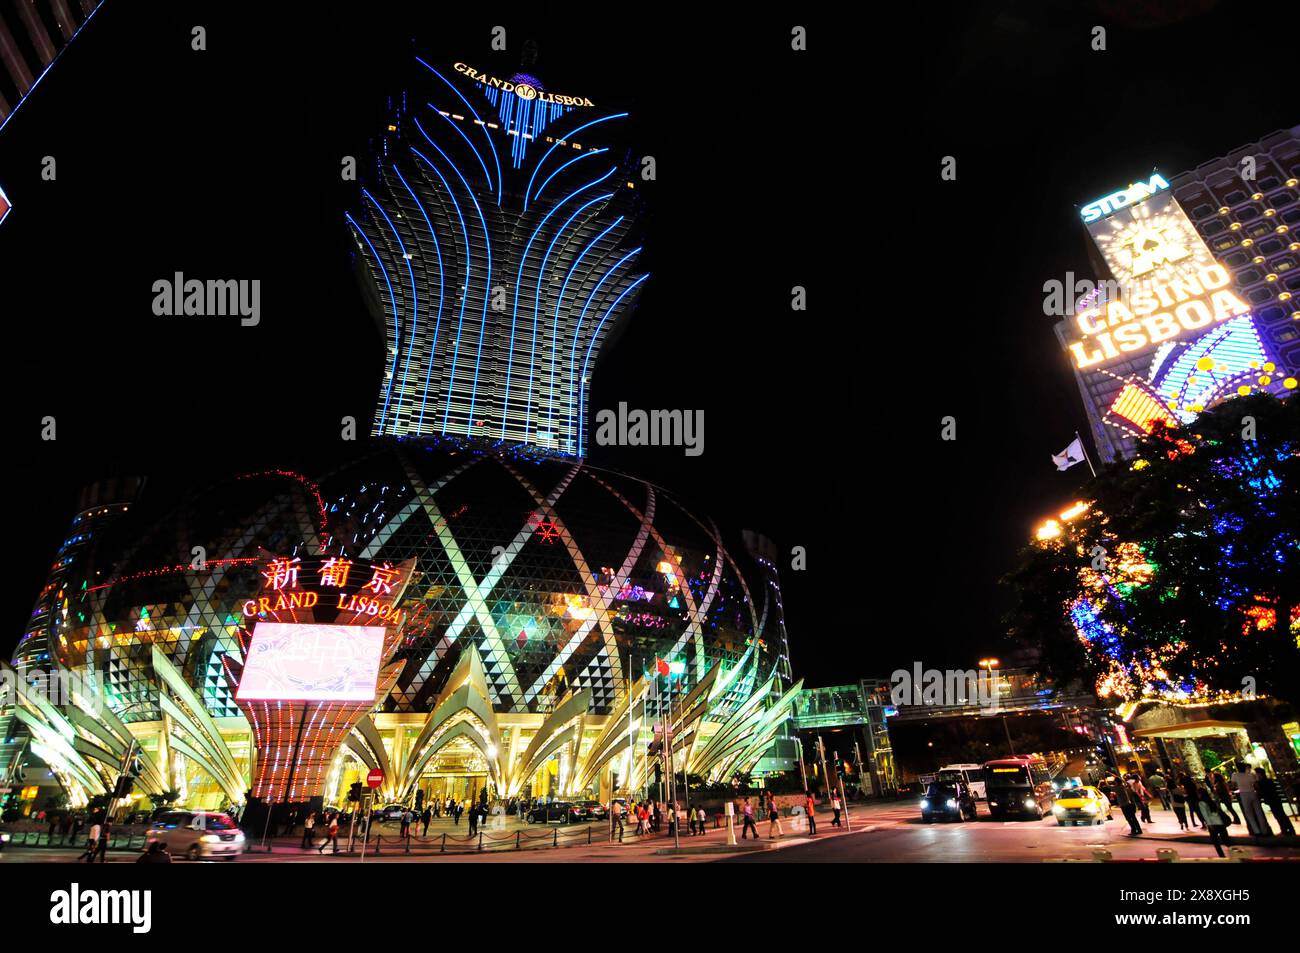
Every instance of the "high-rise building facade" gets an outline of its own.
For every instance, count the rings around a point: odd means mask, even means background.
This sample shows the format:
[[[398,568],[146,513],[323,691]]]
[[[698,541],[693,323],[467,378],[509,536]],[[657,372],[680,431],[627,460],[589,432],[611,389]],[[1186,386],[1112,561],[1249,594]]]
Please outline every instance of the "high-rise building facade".
[[[1074,370],[1099,454],[1105,461],[1128,456],[1136,440],[1160,423],[1176,426],[1223,399],[1260,390],[1283,394],[1295,389],[1300,371],[1300,218],[1300,127],[1278,131],[1188,172],[1168,177],[1158,174],[1083,206],[1080,213],[1093,241],[1095,269],[1106,283],[1075,302],[1074,312],[1055,327]]]
[[[624,143],[628,113],[595,105],[587,96],[549,93],[536,78],[516,73],[504,79],[462,62],[433,64],[417,56],[417,81],[394,107],[373,172],[361,190],[362,206],[347,217],[368,282],[370,304],[386,332],[387,359],[372,431],[377,435],[412,436],[455,435],[580,457],[590,439],[586,429],[588,385],[603,341],[632,307],[645,279],[636,233],[635,175],[639,160]]]

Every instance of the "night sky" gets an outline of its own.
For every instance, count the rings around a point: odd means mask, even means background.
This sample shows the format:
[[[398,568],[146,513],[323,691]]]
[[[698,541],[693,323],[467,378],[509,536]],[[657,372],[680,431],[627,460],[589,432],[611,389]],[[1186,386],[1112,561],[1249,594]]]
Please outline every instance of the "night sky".
[[[383,4],[292,5],[281,14],[238,3],[149,4],[109,0],[0,135],[0,182],[16,208],[0,229],[9,530],[2,649],[16,643],[85,483],[108,475],[145,473],[159,496],[267,464],[287,466],[337,446],[340,416],[368,422],[382,371],[383,345],[352,277],[342,212],[358,206],[357,184],[339,181],[340,156],[366,157],[413,49],[428,58],[489,61],[490,28],[504,24],[512,51],[533,38],[541,51],[533,71],[550,88],[632,111],[635,142],[658,162],[644,232],[651,278],[627,327],[608,348],[594,379],[591,407],[704,408],[705,455],[693,459],[672,448],[593,448],[589,460],[658,482],[727,526],[760,529],[785,549],[807,547],[808,570],[782,572],[795,675],[821,686],[923,664],[968,667],[984,653],[1002,653],[1005,596],[996,584],[1037,521],[1076,498],[1087,468],[1057,474],[1048,458],[1087,426],[1073,379],[1042,309],[1043,281],[1090,273],[1077,206],[1158,169],[1169,177],[1298,121],[1279,50],[1254,66],[1247,51],[1274,41],[1267,26],[1227,4],[973,4],[912,22],[875,13],[863,20],[781,18],[753,7],[736,20],[572,5],[529,20],[495,10],[478,21],[387,12]],[[237,319],[153,317],[151,283],[179,271],[196,278],[261,278],[262,325],[243,329]],[[809,28],[810,53],[789,51],[791,23]],[[788,300],[793,284],[808,288],[809,311],[792,315]],[[1089,50],[1092,26],[1108,27],[1108,50]],[[38,439],[43,415],[57,417],[58,441]],[[942,156],[957,157],[957,182],[939,180]],[[190,50],[192,25],[207,27],[208,51]],[[956,416],[958,440],[940,441],[940,419]],[[39,180],[44,155],[57,158],[56,182]]]

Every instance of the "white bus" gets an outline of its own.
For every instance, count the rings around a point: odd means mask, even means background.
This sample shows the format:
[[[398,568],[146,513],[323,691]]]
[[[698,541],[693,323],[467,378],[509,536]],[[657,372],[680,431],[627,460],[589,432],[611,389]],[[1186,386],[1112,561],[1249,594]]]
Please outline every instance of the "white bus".
[[[948,765],[940,768],[936,778],[940,781],[960,781],[969,789],[973,797],[980,801],[986,799],[986,789],[984,769],[981,764],[960,763]]]

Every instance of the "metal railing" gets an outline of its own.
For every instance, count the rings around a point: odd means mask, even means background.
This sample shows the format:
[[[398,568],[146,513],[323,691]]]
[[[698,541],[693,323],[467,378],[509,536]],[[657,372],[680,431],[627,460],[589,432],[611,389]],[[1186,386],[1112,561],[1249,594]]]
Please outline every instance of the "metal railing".
[[[648,831],[639,835],[635,833],[635,823],[626,824],[623,839],[619,839],[609,823],[593,824],[579,827],[561,824],[542,831],[518,829],[514,831],[492,831],[481,829],[474,834],[443,833],[427,837],[411,834],[405,837],[372,832],[365,841],[365,854],[381,856],[396,853],[407,855],[465,854],[554,849],[614,842],[628,844],[669,836],[666,823],[662,824],[659,832]],[[362,838],[357,837],[350,848],[340,845],[339,855],[358,856],[362,853]],[[722,829],[723,817],[717,816],[709,819],[714,830]],[[327,845],[324,854],[332,853]],[[682,837],[690,836],[683,830]],[[317,844],[309,849],[320,849]]]
[[[57,833],[52,837],[45,830],[9,830],[10,837],[8,847],[82,849],[86,847],[88,839],[84,831],[70,840],[65,835]],[[108,850],[144,850],[146,842],[146,834],[142,832],[114,832],[110,834]]]

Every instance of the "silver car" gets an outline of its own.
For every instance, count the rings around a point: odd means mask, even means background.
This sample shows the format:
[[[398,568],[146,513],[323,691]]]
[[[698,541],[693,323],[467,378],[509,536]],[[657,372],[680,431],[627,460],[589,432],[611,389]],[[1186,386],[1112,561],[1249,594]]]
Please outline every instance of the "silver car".
[[[183,810],[165,813],[155,820],[146,836],[146,850],[152,842],[160,841],[173,856],[183,856],[192,860],[212,858],[236,859],[246,848],[245,836],[229,816],[216,812]]]

